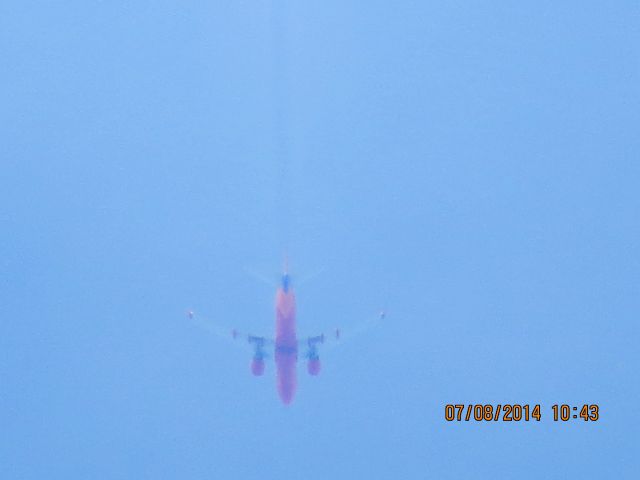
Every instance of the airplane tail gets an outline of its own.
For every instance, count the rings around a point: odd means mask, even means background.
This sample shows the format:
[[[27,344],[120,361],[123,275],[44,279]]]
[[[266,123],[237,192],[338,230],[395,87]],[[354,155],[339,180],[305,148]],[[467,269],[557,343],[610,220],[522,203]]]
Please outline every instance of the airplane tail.
[[[271,287],[281,286],[285,278],[289,285],[291,284],[293,276],[291,273],[290,263],[288,254],[285,253],[283,257],[282,266],[282,270],[279,275],[265,274],[261,271],[256,270],[247,266],[243,267],[244,272],[255,279]],[[325,266],[299,276],[296,276],[296,285],[302,285],[314,279],[325,271]]]

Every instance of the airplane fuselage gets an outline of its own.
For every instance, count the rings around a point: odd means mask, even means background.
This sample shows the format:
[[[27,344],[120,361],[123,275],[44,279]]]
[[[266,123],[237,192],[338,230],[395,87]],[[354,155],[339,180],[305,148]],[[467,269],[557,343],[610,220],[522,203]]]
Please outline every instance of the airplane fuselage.
[[[284,404],[290,404],[293,400],[297,388],[296,368],[298,349],[298,343],[296,333],[296,312],[295,295],[292,288],[286,283],[281,287],[277,289],[275,300],[276,319],[275,332],[275,360],[277,372],[277,387],[280,398]]]

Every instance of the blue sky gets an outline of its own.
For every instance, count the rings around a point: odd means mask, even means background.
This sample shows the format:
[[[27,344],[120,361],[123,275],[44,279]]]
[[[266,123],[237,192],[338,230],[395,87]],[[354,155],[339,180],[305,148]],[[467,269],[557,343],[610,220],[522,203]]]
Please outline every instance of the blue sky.
[[[0,473],[3,478],[604,478],[633,478],[638,469],[637,433],[640,235],[638,2],[304,2],[81,1],[8,1],[0,5],[0,220],[1,309],[0,336]],[[273,328],[273,289],[254,280],[243,269],[277,275],[285,248],[299,277],[324,267],[324,273],[298,288],[299,332],[310,334],[338,325],[346,329],[385,306],[390,313],[382,326],[323,356],[323,373],[309,379],[302,364],[296,401],[287,409],[277,399],[272,363],[263,379],[249,375],[250,351],[235,348],[184,319],[187,307],[227,325],[270,335]],[[541,403],[543,418],[539,423],[445,423],[444,406],[449,403]],[[552,421],[551,404],[599,403],[602,417],[597,423]]]

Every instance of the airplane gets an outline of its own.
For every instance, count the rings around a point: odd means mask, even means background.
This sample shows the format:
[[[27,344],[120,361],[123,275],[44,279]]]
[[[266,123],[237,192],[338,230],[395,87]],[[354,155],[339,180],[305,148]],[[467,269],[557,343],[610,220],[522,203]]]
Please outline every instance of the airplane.
[[[265,359],[268,355],[267,351],[272,349],[276,367],[276,383],[280,401],[286,405],[292,404],[297,388],[297,374],[296,370],[299,353],[303,351],[303,356],[307,361],[307,370],[310,376],[316,376],[320,373],[321,367],[319,352],[319,347],[331,340],[336,341],[341,340],[342,334],[340,329],[336,328],[329,334],[321,334],[300,339],[297,335],[296,314],[296,299],[291,279],[285,262],[285,268],[275,295],[275,338],[242,333],[235,329],[231,329],[231,336],[233,340],[244,340],[253,347],[253,356],[250,368],[253,376],[263,376],[265,369]],[[378,315],[378,319],[382,320],[386,317],[386,313],[383,309]],[[194,319],[194,312],[190,309],[187,313],[190,319]]]

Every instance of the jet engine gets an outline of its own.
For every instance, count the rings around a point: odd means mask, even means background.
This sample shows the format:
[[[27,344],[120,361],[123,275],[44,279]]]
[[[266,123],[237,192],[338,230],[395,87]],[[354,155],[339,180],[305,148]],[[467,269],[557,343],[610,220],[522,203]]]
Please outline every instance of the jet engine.
[[[251,371],[254,376],[262,376],[264,372],[265,368],[265,366],[264,359],[259,357],[254,357],[251,363]]]
[[[319,374],[321,369],[321,366],[320,359],[316,357],[317,358],[312,358],[308,360],[307,369],[309,374],[313,376],[315,376]]]

